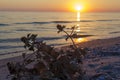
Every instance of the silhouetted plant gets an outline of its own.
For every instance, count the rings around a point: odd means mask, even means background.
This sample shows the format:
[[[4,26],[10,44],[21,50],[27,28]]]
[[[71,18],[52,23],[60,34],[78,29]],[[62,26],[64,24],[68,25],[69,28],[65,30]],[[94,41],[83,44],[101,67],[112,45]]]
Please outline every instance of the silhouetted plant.
[[[32,54],[28,55],[25,53],[22,54],[23,60],[23,61],[15,63],[10,62],[9,61],[7,65],[10,73],[11,76],[12,74],[12,80],[23,80],[23,78],[25,78],[24,80],[36,80],[32,78],[35,77],[37,74],[37,78],[40,80],[83,80],[84,74],[84,70],[83,72],[81,65],[82,67],[82,60],[81,55],[83,55],[82,49],[78,49],[72,37],[74,34],[75,26],[74,26],[70,29],[72,30],[70,34],[69,34],[64,30],[65,28],[65,26],[57,25],[58,33],[62,32],[66,33],[66,40],[71,39],[74,47],[74,49],[70,47],[69,48],[71,49],[66,51],[61,49],[62,50],[57,51],[52,47],[48,45],[46,45],[46,43],[42,41],[36,41],[37,34],[28,34],[28,35],[21,38],[21,40],[24,44],[24,48],[30,50],[28,51],[32,51]],[[28,65],[33,65],[33,68],[28,68],[27,69]],[[34,65],[31,63],[35,63]]]
[[[71,29],[71,33],[69,34],[66,30],[65,32],[66,26],[64,25],[58,25],[60,24],[57,25],[58,33],[63,32],[66,34],[66,40],[65,38],[66,41],[70,38],[73,44],[75,50],[80,54],[82,55],[80,56],[84,56],[86,53],[86,51],[85,50],[80,48],[78,50],[78,48],[75,43],[73,39],[73,38],[78,35],[76,34],[75,29],[78,29],[76,28],[78,27],[74,26],[70,28]]]
[[[21,38],[21,41],[25,44],[24,47],[25,48],[29,47],[28,48],[28,49],[34,51],[34,43],[36,39],[37,35],[35,34],[28,34],[26,38],[25,36]]]

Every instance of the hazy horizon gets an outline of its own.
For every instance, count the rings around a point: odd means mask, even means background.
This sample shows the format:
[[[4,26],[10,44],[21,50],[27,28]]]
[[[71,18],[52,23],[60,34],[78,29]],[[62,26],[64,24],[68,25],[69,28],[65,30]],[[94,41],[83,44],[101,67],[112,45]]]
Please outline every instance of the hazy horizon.
[[[51,13],[55,12],[56,13],[77,13],[73,11],[41,11],[29,10],[0,10],[0,12],[38,12],[43,13],[41,12],[45,13],[43,12],[47,13],[45,12]],[[83,13],[120,13],[120,11],[103,11],[105,12],[101,11],[89,11],[85,12],[80,12]]]
[[[93,0],[68,0],[70,1],[66,0],[67,1],[61,0],[50,0],[52,1],[46,0],[39,0],[41,1],[35,0],[31,0],[27,1],[27,0],[26,1],[22,0],[18,1],[14,0],[0,0],[0,11],[33,11],[48,12],[72,12],[76,11],[75,8],[76,5],[81,5],[83,6],[83,10],[81,11],[86,12],[120,12],[120,6],[119,8],[120,2],[119,0],[99,0],[101,1]]]

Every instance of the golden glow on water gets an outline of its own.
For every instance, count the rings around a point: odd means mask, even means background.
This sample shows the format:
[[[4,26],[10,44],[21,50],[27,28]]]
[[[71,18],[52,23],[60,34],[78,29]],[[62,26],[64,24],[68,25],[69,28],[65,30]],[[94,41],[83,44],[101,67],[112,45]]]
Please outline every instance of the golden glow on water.
[[[80,13],[83,9],[83,6],[79,5],[75,5],[77,6],[75,7],[77,11],[77,21],[80,21]]]
[[[76,38],[74,39],[75,43],[80,43],[88,41],[86,38]],[[81,32],[80,25],[78,23],[77,26],[78,27],[75,31],[78,33]]]
[[[77,21],[80,21],[80,11],[78,11],[77,14]]]
[[[78,28],[74,31],[79,32],[81,31],[79,25]]]
[[[80,43],[88,41],[86,38],[78,38],[74,39],[75,43]]]

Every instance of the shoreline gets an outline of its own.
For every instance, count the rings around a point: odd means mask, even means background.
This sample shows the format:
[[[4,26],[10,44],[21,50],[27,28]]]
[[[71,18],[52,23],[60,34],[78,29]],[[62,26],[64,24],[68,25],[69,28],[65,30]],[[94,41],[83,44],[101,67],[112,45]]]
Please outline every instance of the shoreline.
[[[100,47],[105,47],[112,46],[114,44],[120,44],[120,37],[113,37],[115,38],[111,38],[101,39],[97,39],[90,41],[85,42],[78,44],[78,46],[85,47],[93,47],[91,48]],[[93,45],[94,44],[96,45]]]
[[[97,39],[93,40],[80,43],[76,44],[78,47],[79,49],[79,47],[84,48],[90,48],[103,47],[107,47],[112,46],[116,44],[120,44],[120,37],[115,37],[113,38],[99,39]],[[62,48],[63,49],[71,45],[67,45],[67,46],[58,47],[58,48]],[[93,46],[93,44],[94,44],[94,45]]]
[[[99,39],[85,42],[77,44],[78,47],[87,48],[91,49],[91,50],[95,49],[102,50],[100,48],[104,49],[108,49],[113,47],[113,46],[120,45],[120,37],[116,37],[116,38],[103,39]],[[5,79],[6,77],[9,73],[7,69],[6,63],[10,61],[21,61],[22,59],[22,57],[20,56],[17,56],[13,57],[0,60],[0,80],[8,80],[10,79]],[[67,50],[67,47],[69,46],[62,46],[64,47],[57,48],[55,48],[59,50],[60,48],[66,50]],[[116,56],[117,57],[112,57],[118,59],[118,60],[115,61],[118,61],[119,60],[119,55],[118,57]],[[88,62],[84,62],[86,63],[85,66],[89,63]],[[90,71],[92,70],[89,71],[88,69],[89,72],[87,73],[90,73],[92,75]],[[103,61],[101,62],[104,62],[104,58]],[[120,48],[119,46],[117,47]],[[112,59],[111,57],[110,60]]]
[[[80,43],[75,44],[79,47],[85,48],[86,47],[94,48],[97,47],[101,47],[105,46],[103,47],[107,46],[105,47],[110,46],[116,43],[120,43],[120,37],[116,37],[112,38],[100,39],[97,39],[93,40]],[[28,50],[25,50],[21,51],[9,52],[11,53],[7,52],[9,53],[5,54],[0,55],[0,61],[6,59],[17,57],[21,56],[20,53],[22,54],[23,53],[26,51],[28,52]],[[55,47],[55,49],[59,49],[57,50],[62,49],[63,49],[71,45],[65,45],[67,46],[63,46]],[[106,39],[107,41],[108,42],[109,42],[108,44],[107,42],[106,44]],[[110,42],[112,42],[111,44]],[[93,44],[94,44],[94,45],[93,46]]]

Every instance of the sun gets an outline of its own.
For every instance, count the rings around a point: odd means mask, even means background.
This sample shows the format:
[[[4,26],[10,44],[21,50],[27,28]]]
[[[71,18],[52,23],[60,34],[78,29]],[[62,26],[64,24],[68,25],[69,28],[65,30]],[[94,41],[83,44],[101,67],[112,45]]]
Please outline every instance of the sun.
[[[77,11],[80,11],[84,8],[80,5],[76,5],[75,8]]]

